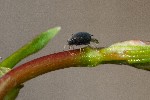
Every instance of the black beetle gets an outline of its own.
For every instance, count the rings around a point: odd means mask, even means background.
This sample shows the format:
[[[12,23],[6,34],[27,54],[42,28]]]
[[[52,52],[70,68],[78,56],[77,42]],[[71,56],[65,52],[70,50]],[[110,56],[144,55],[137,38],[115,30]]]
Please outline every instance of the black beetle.
[[[91,37],[94,36],[86,32],[79,32],[71,35],[73,36],[68,40],[68,44],[69,46],[74,45],[87,45],[91,43],[89,42],[92,42],[99,43],[97,39]]]

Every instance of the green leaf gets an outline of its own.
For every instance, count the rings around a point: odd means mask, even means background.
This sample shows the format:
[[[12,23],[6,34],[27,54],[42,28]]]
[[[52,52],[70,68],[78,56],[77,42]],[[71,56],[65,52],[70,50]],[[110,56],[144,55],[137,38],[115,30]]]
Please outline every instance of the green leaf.
[[[24,58],[32,54],[37,52],[42,49],[42,48],[46,46],[46,45],[49,41],[50,40],[59,32],[61,28],[60,27],[56,27],[51,29],[50,29],[45,32],[43,32],[36,37],[31,41],[19,49],[3,61],[0,64],[0,77],[7,73],[9,71],[20,61]],[[20,90],[23,86],[24,85],[20,85],[16,87],[14,87],[11,91],[10,90],[7,94],[4,99],[5,100],[15,100],[15,99],[17,96]]]
[[[49,41],[50,40],[59,32],[61,28],[60,27],[57,27],[50,29],[45,32],[43,32],[30,42],[25,45],[19,49],[3,61],[0,63],[0,67],[5,67],[12,68],[19,62],[26,57],[32,54],[37,52],[43,48]]]

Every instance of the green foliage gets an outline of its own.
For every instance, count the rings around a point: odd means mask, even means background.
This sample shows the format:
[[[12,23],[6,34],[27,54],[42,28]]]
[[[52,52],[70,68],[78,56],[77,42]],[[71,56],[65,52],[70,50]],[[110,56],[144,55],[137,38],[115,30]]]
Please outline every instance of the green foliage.
[[[12,79],[19,76],[13,73],[18,72],[22,72],[18,75],[22,74],[23,77],[18,78],[14,81],[16,82],[13,88],[10,85],[10,91],[5,93],[5,99],[3,100],[15,100],[16,96],[18,95],[19,91],[19,90],[24,86],[19,84],[22,83],[32,78],[50,71],[75,65],[76,66],[85,67],[94,67],[100,64],[109,64],[107,63],[116,64],[124,64],[132,66],[136,68],[138,68],[146,70],[150,70],[150,43],[141,41],[131,40],[132,41],[127,41],[114,44],[109,47],[105,48],[95,48],[87,47],[75,50],[72,50],[64,52],[49,55],[36,60],[37,62],[32,61],[25,65],[27,66],[18,66],[22,68],[14,70],[13,71],[10,75],[8,76],[12,78]],[[45,32],[43,32],[30,42],[25,45],[10,56],[0,63],[0,77],[2,76],[9,71],[20,61],[24,58],[32,54],[37,52],[43,48],[59,31],[61,27],[56,27],[54,28],[49,30]],[[3,78],[8,78],[9,77],[1,77],[1,83],[3,83]],[[1,91],[2,91],[3,86],[1,84]],[[26,72],[25,75],[21,73]],[[44,67],[43,66],[49,66],[47,67],[42,68]],[[33,72],[34,70],[34,73],[30,73],[31,71]],[[18,80],[22,80],[21,82]],[[4,92],[0,92],[0,93],[4,93]],[[13,81],[11,84],[14,83]]]
[[[61,27],[57,27],[53,28],[48,30],[49,31],[43,32],[30,42],[25,45],[11,55],[3,61],[0,63],[0,67],[5,67],[12,68],[19,62],[24,58],[32,54],[37,52],[43,48],[49,41],[50,40],[59,32],[60,28]]]
[[[45,32],[43,32],[40,34],[35,38],[31,41],[19,49],[3,61],[0,64],[0,77],[7,73],[9,71],[19,62],[26,57],[32,54],[37,52],[43,48],[44,47],[45,47],[48,42],[60,31],[60,27],[56,27],[51,29],[50,29]],[[15,100],[15,99],[17,96],[20,90],[23,86],[24,85],[20,85],[16,87],[14,87],[11,91],[10,90],[7,94],[4,99],[5,100]]]

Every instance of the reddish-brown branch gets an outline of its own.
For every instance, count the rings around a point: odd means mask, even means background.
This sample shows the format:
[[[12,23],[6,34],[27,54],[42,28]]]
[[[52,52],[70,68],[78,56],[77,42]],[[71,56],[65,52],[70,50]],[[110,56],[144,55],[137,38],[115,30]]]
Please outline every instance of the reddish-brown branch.
[[[61,69],[73,66],[79,66],[80,64],[80,60],[79,54],[80,56],[80,50],[70,50],[72,51],[68,51],[52,54],[48,55],[31,61],[17,67],[13,69],[2,77],[0,79],[0,100],[4,99],[3,98],[7,93],[11,89],[16,86],[39,75],[52,71],[59,69]]]

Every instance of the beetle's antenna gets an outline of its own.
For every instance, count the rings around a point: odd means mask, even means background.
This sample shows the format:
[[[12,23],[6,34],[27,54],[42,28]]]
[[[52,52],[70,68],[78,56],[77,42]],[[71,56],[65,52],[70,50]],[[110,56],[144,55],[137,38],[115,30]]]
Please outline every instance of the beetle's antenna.
[[[99,42],[97,39],[94,38],[91,38],[91,42],[95,43],[97,46]],[[91,44],[90,45],[87,45],[91,47],[98,48],[94,45]],[[91,46],[90,46],[91,45]]]
[[[96,39],[94,38],[91,38],[91,42],[93,42],[97,44],[100,42]]]

